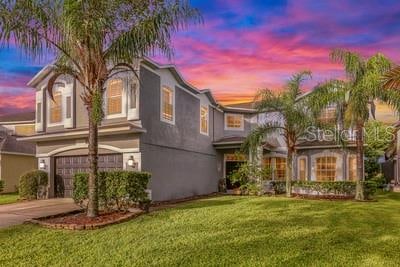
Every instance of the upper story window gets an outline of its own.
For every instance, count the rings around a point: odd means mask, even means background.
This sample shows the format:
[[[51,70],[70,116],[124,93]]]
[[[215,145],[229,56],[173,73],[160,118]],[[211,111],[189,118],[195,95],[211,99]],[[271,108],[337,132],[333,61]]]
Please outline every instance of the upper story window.
[[[108,82],[106,93],[107,113],[109,115],[121,114],[122,112],[122,104],[123,84],[123,80],[121,79],[115,79]]]
[[[328,107],[323,110],[322,111],[319,118],[321,122],[326,123],[331,123],[335,121],[336,117],[336,107],[331,106],[329,107]]]
[[[208,126],[209,128],[208,119],[209,115],[208,114],[208,107],[206,106],[201,106],[200,111],[200,132],[203,134],[208,135]]]
[[[50,123],[52,124],[61,123],[62,121],[62,95],[61,91],[57,91],[53,93],[53,98],[54,99],[50,100]]]
[[[164,86],[161,91],[161,119],[166,122],[173,123],[174,123],[174,92],[171,88],[167,87]]]
[[[244,128],[244,118],[243,114],[225,114],[225,130],[243,130]]]

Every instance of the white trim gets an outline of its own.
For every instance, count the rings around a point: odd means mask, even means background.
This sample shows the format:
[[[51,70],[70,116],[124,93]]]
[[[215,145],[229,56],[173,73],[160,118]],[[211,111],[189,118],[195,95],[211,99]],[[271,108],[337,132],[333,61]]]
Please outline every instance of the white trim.
[[[173,125],[175,125],[175,109],[175,88],[171,88],[170,86],[165,85],[161,85],[160,88],[160,120],[163,122]],[[172,113],[172,121],[167,119],[163,118],[163,89],[166,89],[171,91],[172,93],[172,102],[173,108]]]
[[[315,154],[311,155],[311,176],[310,174],[311,181],[317,181],[316,172],[316,162],[317,158],[324,157],[335,157],[336,159],[336,173],[334,181],[341,181],[344,179],[343,174],[343,154],[338,152],[334,151],[325,150]]]
[[[140,84],[138,80],[137,82],[137,78],[128,78],[127,81],[127,94],[126,92],[127,98],[127,120],[135,120],[139,119],[139,115],[140,95]],[[135,108],[131,108],[131,100],[134,87],[136,89],[135,92]]]
[[[48,157],[64,152],[72,150],[80,149],[84,148],[88,148],[88,144],[77,144],[69,146],[68,146],[56,149],[48,153],[38,154],[36,154],[36,157]],[[113,151],[120,153],[135,153],[139,152],[139,148],[137,148],[123,149],[108,145],[104,145],[100,144],[97,146],[102,149],[105,149]]]
[[[204,105],[200,104],[200,134],[207,136],[209,136],[209,117],[210,119],[209,114],[209,110],[210,110],[208,105]],[[202,129],[202,115],[201,117],[202,108],[205,108],[207,111],[207,115],[206,113],[207,119],[206,117],[207,121],[207,132],[203,132]]]
[[[127,82],[128,84],[127,79],[125,76],[117,75],[111,79],[107,81],[105,85],[106,89],[104,92],[104,94],[103,109],[105,114],[104,119],[108,119],[123,118],[127,116]],[[109,116],[108,112],[108,108],[107,110],[108,103],[107,92],[108,88],[108,84],[114,80],[121,80],[122,82],[121,103],[121,113],[110,114]]]
[[[45,139],[46,141],[53,140],[50,138],[59,137],[66,137],[82,135],[86,135],[88,134],[88,130],[83,130],[81,131],[67,131],[60,133],[52,133],[37,135],[22,137],[17,138],[18,141],[41,140]],[[141,133],[146,132],[146,130],[142,129],[136,129],[136,132],[131,130],[135,130],[128,126],[123,126],[115,128],[99,129],[99,136],[104,133],[113,133],[129,131],[136,133],[140,132]]]
[[[65,80],[59,80],[56,82],[63,83],[64,87],[60,87],[53,89],[53,96],[55,92],[60,92],[61,94],[61,121],[56,123],[52,123],[49,121],[51,121],[50,117],[51,117],[50,107],[53,100],[50,97],[49,93],[46,90],[46,118],[47,122],[46,123],[47,127],[51,127],[62,126],[64,125],[65,115],[66,109],[64,99],[64,89],[66,88],[67,84]]]
[[[300,180],[300,161],[304,159],[305,159],[305,178],[307,182],[309,179],[308,162],[308,157],[304,155],[301,156],[299,156],[297,160],[297,180]]]
[[[244,114],[230,113],[224,113],[224,130],[229,131],[244,131]],[[236,116],[240,116],[241,118],[241,127],[239,128],[228,127],[227,122],[227,116],[232,116],[230,115]]]

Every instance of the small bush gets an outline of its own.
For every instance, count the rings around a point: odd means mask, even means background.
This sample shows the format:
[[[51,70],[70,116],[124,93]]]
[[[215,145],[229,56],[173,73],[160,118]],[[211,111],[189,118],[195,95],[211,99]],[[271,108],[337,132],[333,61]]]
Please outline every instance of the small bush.
[[[362,181],[364,193],[364,198],[367,200],[371,200],[376,192],[378,188],[378,185],[376,181],[372,180]]]
[[[19,195],[21,198],[30,200],[43,198],[46,194],[46,189],[48,182],[48,175],[46,172],[39,170],[33,170],[35,171],[31,171],[24,174],[20,177],[18,189],[19,189]]]
[[[4,188],[4,181],[0,180],[0,193],[3,192]]]
[[[147,198],[147,185],[151,176],[149,173],[143,172],[117,171],[113,171],[111,172],[100,172],[98,179],[98,191],[99,203],[103,209],[108,209],[127,210],[133,203],[148,199]],[[73,181],[74,186],[73,195],[73,200],[83,208],[88,196],[88,174],[84,173],[75,174]]]

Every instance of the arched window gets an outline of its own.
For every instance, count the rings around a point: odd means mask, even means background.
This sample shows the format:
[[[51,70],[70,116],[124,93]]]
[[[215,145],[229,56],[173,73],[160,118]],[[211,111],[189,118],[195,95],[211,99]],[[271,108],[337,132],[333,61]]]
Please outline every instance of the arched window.
[[[336,177],[336,157],[328,156],[324,156],[322,157],[318,157],[316,160],[316,180],[319,181],[334,181]]]

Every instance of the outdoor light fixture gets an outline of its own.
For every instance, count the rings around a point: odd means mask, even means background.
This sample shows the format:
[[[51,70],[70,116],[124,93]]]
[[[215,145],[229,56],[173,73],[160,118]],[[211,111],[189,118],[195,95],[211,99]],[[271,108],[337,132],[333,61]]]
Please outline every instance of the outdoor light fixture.
[[[133,167],[135,162],[134,161],[133,155],[132,157],[131,155],[127,162],[128,166]]]
[[[39,165],[39,169],[43,169],[41,170],[45,169],[46,165],[45,166],[45,161],[44,160],[40,160]]]

